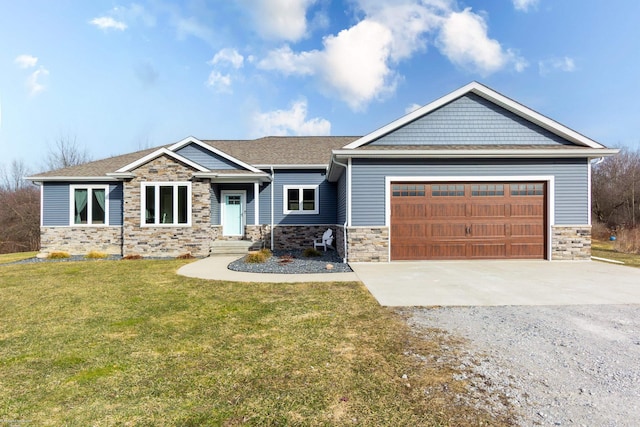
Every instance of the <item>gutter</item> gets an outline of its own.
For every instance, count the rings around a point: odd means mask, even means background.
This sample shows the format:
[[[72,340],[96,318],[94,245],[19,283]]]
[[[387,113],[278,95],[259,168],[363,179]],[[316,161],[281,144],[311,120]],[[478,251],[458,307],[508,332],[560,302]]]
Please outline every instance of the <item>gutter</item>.
[[[558,149],[524,149],[520,150],[508,149],[479,149],[475,150],[465,149],[455,150],[447,149],[425,150],[409,150],[405,149],[395,150],[391,149],[381,150],[333,150],[334,156],[344,158],[432,158],[566,158],[587,157],[596,158],[612,156],[618,153],[620,149],[598,149],[586,148],[584,149],[570,149],[566,150]]]
[[[343,263],[346,264],[348,260],[347,247],[348,249],[347,240],[347,232],[348,220],[350,216],[349,213],[351,208],[350,203],[350,193],[351,189],[350,182],[347,182],[346,188],[347,192],[346,196],[346,203],[345,222],[343,226],[343,238],[344,252]],[[348,165],[340,162],[334,159],[333,162],[334,163],[345,168],[345,174],[347,174],[348,169]]]
[[[273,166],[270,167],[271,175],[271,187],[270,208],[271,212],[270,221],[271,222],[270,227],[270,248],[273,253],[274,247],[274,198],[275,178],[275,174]]]

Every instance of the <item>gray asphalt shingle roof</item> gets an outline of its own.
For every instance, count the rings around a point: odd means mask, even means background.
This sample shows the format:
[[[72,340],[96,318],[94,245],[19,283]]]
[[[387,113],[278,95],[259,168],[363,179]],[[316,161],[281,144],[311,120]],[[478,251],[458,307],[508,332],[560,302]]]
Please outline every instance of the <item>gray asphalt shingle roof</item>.
[[[331,155],[331,150],[340,148],[359,138],[357,137],[326,136],[322,137],[267,137],[254,140],[200,140],[205,143],[247,164],[256,165],[328,165]],[[89,162],[81,165],[55,170],[33,175],[32,178],[61,177],[104,177],[107,173],[111,173],[161,148],[167,148],[171,145],[166,145]]]

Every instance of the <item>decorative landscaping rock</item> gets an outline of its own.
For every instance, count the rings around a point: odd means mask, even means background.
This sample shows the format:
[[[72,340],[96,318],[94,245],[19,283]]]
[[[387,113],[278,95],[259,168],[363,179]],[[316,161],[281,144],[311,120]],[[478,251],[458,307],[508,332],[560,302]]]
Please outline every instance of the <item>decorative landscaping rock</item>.
[[[235,271],[262,273],[295,274],[316,273],[352,272],[348,264],[343,263],[336,251],[330,250],[325,252],[321,252],[321,255],[316,257],[303,257],[303,250],[278,251],[277,249],[270,258],[263,263],[246,263],[244,257],[229,264],[228,269]]]

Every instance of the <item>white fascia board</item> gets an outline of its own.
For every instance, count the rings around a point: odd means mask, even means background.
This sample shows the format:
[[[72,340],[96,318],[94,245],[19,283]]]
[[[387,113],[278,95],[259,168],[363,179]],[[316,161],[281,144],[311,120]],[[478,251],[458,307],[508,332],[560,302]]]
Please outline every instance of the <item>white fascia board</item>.
[[[456,150],[445,149],[441,150],[337,150],[332,153],[337,158],[565,158],[586,157],[591,158],[612,156],[618,153],[619,149],[593,148],[587,148],[583,149],[569,149],[565,150],[557,149],[508,149]]]
[[[241,167],[254,172],[260,172],[257,168],[244,162],[205,143],[194,137],[190,136],[168,147],[169,150],[174,151],[178,150],[192,143],[197,145],[204,149],[209,151],[234,163]]]
[[[204,172],[202,173],[194,173],[195,178],[206,178],[214,180],[217,182],[240,183],[263,182],[269,182],[271,179],[270,175],[265,173],[255,174],[218,174],[214,172]]]
[[[604,148],[604,146],[589,138],[505,96],[479,83],[474,81],[414,111],[343,147],[345,149],[354,149],[367,144],[429,113],[466,94],[471,92],[500,106],[529,121],[538,125],[561,137],[579,145],[594,148]]]
[[[34,176],[36,177],[26,177],[23,179],[29,180],[35,183],[42,182],[59,182],[63,181],[68,182],[115,182],[119,180],[115,178],[108,176],[99,176],[93,177],[89,176],[85,177],[73,176],[56,176],[40,177]]]
[[[327,169],[329,165],[327,164],[259,164],[254,167],[261,169],[268,169],[270,168],[282,170],[283,169],[295,169],[299,170],[312,169]]]
[[[204,172],[209,170],[202,166],[178,154],[163,147],[121,168],[116,171],[116,173],[120,173],[129,172],[134,169],[142,165],[147,163],[152,160],[163,155],[166,155],[191,167],[199,171]]]

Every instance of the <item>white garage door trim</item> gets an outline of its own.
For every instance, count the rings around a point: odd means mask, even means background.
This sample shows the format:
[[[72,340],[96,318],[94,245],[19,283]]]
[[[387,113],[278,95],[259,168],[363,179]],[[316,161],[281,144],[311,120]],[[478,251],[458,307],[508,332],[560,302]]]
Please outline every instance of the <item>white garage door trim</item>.
[[[485,182],[502,181],[511,182],[542,181],[547,183],[546,201],[547,203],[547,228],[545,231],[547,240],[546,257],[547,261],[551,259],[552,237],[551,230],[555,223],[554,209],[555,197],[555,177],[551,175],[520,175],[516,176],[504,175],[499,176],[385,176],[385,225],[389,230],[388,245],[388,255],[389,263],[391,260],[391,182],[398,182]]]

